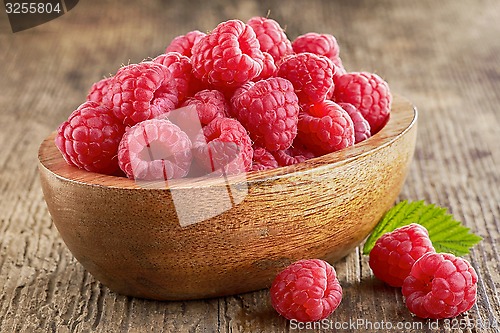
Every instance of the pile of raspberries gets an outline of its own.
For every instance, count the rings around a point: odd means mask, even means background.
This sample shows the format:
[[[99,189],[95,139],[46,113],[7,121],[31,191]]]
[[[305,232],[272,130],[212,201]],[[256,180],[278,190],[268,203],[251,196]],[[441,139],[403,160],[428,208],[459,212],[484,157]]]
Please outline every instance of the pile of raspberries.
[[[387,83],[376,74],[363,72],[346,72],[339,56],[339,47],[334,36],[327,34],[309,33],[299,36],[292,43],[275,20],[262,17],[253,17],[247,23],[237,20],[224,21],[208,34],[196,30],[173,39],[162,54],[153,59],[121,67],[114,76],[105,78],[93,84],[85,102],[77,108],[59,128],[55,142],[67,163],[88,171],[112,175],[119,175],[140,180],[164,180],[186,177],[195,177],[213,173],[228,174],[265,170],[294,164],[348,147],[365,139],[379,131],[389,119],[392,98]]]

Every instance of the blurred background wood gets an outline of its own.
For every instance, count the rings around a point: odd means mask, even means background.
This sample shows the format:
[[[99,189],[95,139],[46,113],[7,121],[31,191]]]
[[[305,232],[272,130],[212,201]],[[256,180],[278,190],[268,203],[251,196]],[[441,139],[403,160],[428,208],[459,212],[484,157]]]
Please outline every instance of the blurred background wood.
[[[415,159],[399,199],[424,200],[444,206],[484,239],[467,257],[479,273],[478,302],[468,314],[460,317],[455,330],[442,320],[429,329],[429,322],[413,318],[406,309],[399,291],[385,286],[373,277],[364,256],[358,249],[335,265],[345,294],[341,307],[329,318],[334,323],[364,322],[369,323],[422,323],[422,328],[413,331],[500,332],[499,266],[500,216],[500,146],[498,142],[500,123],[500,2],[492,0],[436,1],[357,0],[353,1],[180,1],[108,1],[86,0],[62,17],[33,29],[12,34],[4,11],[0,16],[0,332],[286,332],[294,329],[273,311],[267,290],[221,298],[184,302],[157,302],[116,295],[96,281],[71,255],[52,224],[42,194],[36,168],[38,146],[84,99],[91,84],[124,64],[160,54],[173,37],[195,29],[209,31],[221,21],[233,18],[246,20],[255,15],[269,15],[284,26],[290,39],[310,31],[330,33],[336,36],[341,47],[341,56],[347,70],[376,72],[390,82],[391,89],[413,101],[420,110],[419,129]],[[341,331],[370,331],[368,325]]]

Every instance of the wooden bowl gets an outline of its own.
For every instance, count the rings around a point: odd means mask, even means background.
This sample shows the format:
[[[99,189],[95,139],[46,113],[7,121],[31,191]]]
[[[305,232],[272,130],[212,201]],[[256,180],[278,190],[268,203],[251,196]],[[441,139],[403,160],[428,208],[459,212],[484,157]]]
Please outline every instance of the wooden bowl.
[[[269,287],[277,272],[292,262],[306,258],[322,258],[332,263],[346,255],[364,240],[382,216],[394,203],[403,185],[414,151],[417,129],[417,111],[413,105],[399,96],[395,96],[390,120],[382,130],[371,138],[352,147],[288,167],[226,178],[186,179],[163,183],[137,183],[129,179],[87,172],[67,165],[54,144],[54,132],[41,145],[39,151],[39,169],[43,191],[52,218],[65,243],[76,258],[94,277],[117,293],[139,297],[162,300],[178,300],[204,298],[240,293]]]

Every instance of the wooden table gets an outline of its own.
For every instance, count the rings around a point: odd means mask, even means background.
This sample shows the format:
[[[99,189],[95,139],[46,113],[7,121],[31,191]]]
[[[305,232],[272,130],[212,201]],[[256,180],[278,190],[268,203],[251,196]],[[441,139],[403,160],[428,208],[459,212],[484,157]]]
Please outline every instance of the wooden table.
[[[413,101],[420,110],[418,143],[410,173],[399,199],[424,200],[449,208],[453,215],[485,239],[467,257],[480,275],[477,304],[456,322],[430,322],[413,318],[406,309],[399,290],[385,286],[372,276],[366,258],[358,249],[335,265],[344,291],[344,301],[331,318],[331,324],[344,327],[337,331],[500,332],[500,274],[499,270],[500,208],[500,143],[500,2],[492,0],[400,1],[267,1],[263,4],[257,1],[95,1],[86,0],[62,17],[33,29],[13,34],[4,13],[0,16],[0,332],[285,332],[294,330],[287,321],[277,315],[271,307],[267,290],[216,299],[181,302],[158,302],[121,296],[110,291],[88,274],[69,252],[52,223],[43,198],[37,173],[37,150],[41,141],[83,101],[91,84],[124,64],[159,55],[173,37],[194,29],[209,31],[220,21],[232,18],[246,20],[252,16],[268,14],[285,26],[290,39],[310,31],[333,33],[339,40],[343,62],[350,71],[373,71],[388,80],[393,90]],[[395,329],[405,321],[405,329]]]

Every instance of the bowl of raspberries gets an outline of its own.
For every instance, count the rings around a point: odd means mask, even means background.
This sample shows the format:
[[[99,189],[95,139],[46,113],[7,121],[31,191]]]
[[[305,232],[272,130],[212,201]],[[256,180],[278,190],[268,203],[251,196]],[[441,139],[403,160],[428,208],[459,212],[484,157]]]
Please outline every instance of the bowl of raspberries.
[[[299,259],[320,258],[332,262],[346,255],[362,241],[394,202],[404,182],[415,146],[417,113],[413,105],[398,95],[392,95],[387,82],[375,73],[346,71],[342,63],[336,38],[329,34],[307,33],[290,40],[277,21],[269,18],[254,17],[245,22],[236,19],[223,22],[206,34],[196,30],[173,39],[162,54],[139,63],[126,65],[91,86],[87,98],[39,147],[39,167],[43,192],[53,221],[67,246],[79,262],[102,283],[121,294],[154,299],[193,299],[233,294],[269,287],[275,275],[287,265]]]

